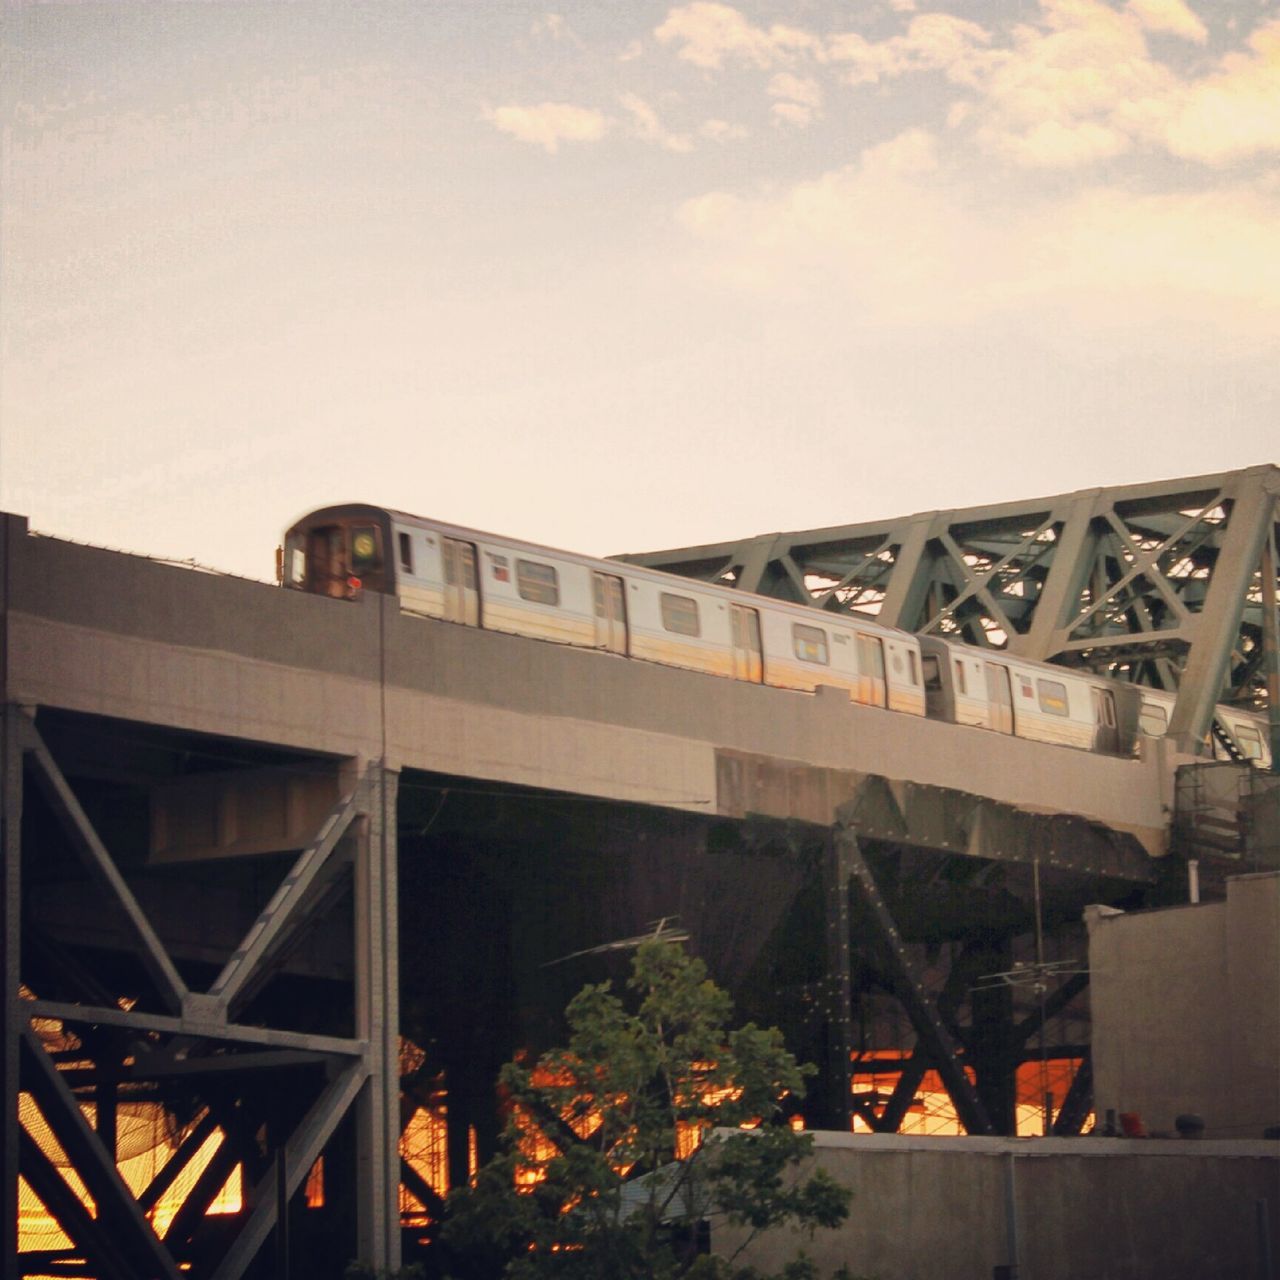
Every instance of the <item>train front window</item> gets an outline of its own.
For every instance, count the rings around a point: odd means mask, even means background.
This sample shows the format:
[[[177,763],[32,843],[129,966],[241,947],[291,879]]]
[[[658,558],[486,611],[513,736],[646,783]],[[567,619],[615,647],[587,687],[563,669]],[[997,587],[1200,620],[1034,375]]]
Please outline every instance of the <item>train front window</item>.
[[[378,568],[378,540],[376,528],[358,526],[351,529],[351,570],[354,575],[362,577]]]

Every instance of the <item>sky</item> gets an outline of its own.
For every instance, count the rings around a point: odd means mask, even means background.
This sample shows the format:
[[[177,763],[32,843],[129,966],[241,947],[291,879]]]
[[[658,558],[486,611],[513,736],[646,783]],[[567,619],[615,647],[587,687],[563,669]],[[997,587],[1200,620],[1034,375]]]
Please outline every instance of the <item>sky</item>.
[[[950,0],[527,4],[519,0],[4,3],[0,204],[0,507],[55,535],[269,579],[281,531],[306,510],[361,500],[595,555],[658,549],[1280,462],[1280,4],[1273,0]]]

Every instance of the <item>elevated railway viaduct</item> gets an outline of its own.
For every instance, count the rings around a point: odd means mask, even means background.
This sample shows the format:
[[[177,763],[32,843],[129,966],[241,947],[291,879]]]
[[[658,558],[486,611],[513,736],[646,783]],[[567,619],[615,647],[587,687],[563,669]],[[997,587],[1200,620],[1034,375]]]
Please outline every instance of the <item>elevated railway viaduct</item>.
[[[511,1053],[552,1042],[563,1002],[582,983],[619,970],[618,942],[674,918],[746,1015],[775,1021],[824,1074],[804,1107],[811,1125],[898,1129],[927,1071],[936,1072],[969,1133],[1013,1131],[1018,1067],[1038,1053],[1072,1063],[1072,1087],[1048,1115],[1057,1133],[1076,1132],[1089,1108],[1087,976],[1078,971],[1078,920],[1086,903],[1141,904],[1185,896],[1185,852],[1199,853],[1207,873],[1266,855],[1255,835],[1196,849],[1174,832],[1180,769],[1199,767],[1189,739],[1146,740],[1135,759],[1093,755],[849,704],[843,697],[771,689],[404,615],[390,596],[338,602],[31,535],[20,516],[2,523],[3,816],[6,994],[5,1253],[17,1255],[19,1179],[71,1241],[26,1251],[23,1267],[102,1276],[266,1274],[304,1233],[316,1254],[390,1267],[400,1258],[400,1184],[430,1216],[440,1190],[397,1147],[408,1118],[447,1095],[447,1167],[455,1182],[494,1141],[494,1071]],[[1275,469],[1162,487],[1163,511],[1213,504],[1263,527],[1210,573],[1235,582],[1227,606],[1202,593],[1181,637],[1164,634],[1147,660],[1168,676],[1241,670],[1264,686],[1275,665]],[[170,1125],[174,1155],[140,1186],[121,1177],[127,1117],[148,1105]],[[952,589],[905,593],[974,627],[963,600],[991,598],[991,581],[969,591],[951,570]],[[206,1212],[235,1169],[243,1186],[239,1212],[215,1219]],[[1038,966],[1035,998],[1007,980],[1021,961]],[[784,574],[792,588],[814,577],[787,549]],[[59,1171],[73,1169],[97,1207],[92,1216]],[[896,1081],[879,1095],[858,1084],[872,1069]],[[206,1165],[196,1155],[215,1131],[223,1141]],[[917,540],[938,565],[945,539]],[[1140,645],[1142,600],[1126,605]],[[1227,537],[1229,518],[1196,545]],[[1012,631],[1035,630],[1003,610]],[[1148,584],[1162,562],[1147,552]]]

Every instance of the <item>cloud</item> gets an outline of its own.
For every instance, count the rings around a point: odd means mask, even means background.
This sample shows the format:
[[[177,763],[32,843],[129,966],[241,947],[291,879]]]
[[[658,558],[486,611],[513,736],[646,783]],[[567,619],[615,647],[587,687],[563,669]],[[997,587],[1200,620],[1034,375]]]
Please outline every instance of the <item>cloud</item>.
[[[771,97],[787,100],[816,109],[820,107],[822,102],[822,91],[817,81],[811,78],[803,78],[788,72],[779,72],[772,77],[768,86],[768,92]]]
[[[719,69],[727,62],[763,69],[790,62],[800,53],[822,56],[822,41],[814,34],[778,23],[766,28],[755,26],[740,12],[730,6],[706,0],[696,0],[691,4],[671,9],[654,34],[660,43],[678,45],[678,57],[704,69]]]
[[[597,141],[604,137],[610,123],[607,117],[599,111],[566,103],[545,102],[535,106],[508,105],[487,111],[484,116],[498,129],[522,141],[542,146],[547,151],[554,154],[562,141],[579,142]]]
[[[1247,51],[1225,54],[1214,72],[1188,87],[1166,104],[1161,121],[1161,138],[1172,154],[1209,163],[1224,163],[1259,153],[1280,151],[1280,18],[1254,31],[1247,42]]]
[[[851,84],[873,83],[917,71],[941,70],[958,83],[972,83],[981,67],[991,60],[984,51],[992,36],[976,23],[947,14],[931,13],[912,18],[904,34],[873,43],[858,33],[841,33],[830,38],[826,54],[832,62],[849,66],[844,78]]]
[[[1183,0],[1128,0],[1128,9],[1133,12],[1147,29],[1175,35],[1202,44],[1207,41],[1208,33],[1203,23]]]
[[[619,102],[632,117],[632,133],[643,141],[654,143],[666,150],[678,153],[687,153],[695,148],[692,139],[686,134],[673,133],[663,126],[656,112],[645,100],[632,93],[626,93],[619,96]]]
[[[698,131],[699,135],[713,141],[721,142],[748,137],[750,132],[743,126],[717,118],[710,118],[700,125]]]
[[[1280,338],[1280,191],[1260,192],[1235,183],[1197,193],[1147,195],[1095,185],[1064,199],[970,185],[940,159],[936,138],[923,130],[911,130],[862,154],[857,161],[778,192],[748,196],[712,191],[681,206],[678,216],[709,273],[736,288],[795,301],[835,296],[850,322],[933,328],[1001,316],[1020,324],[1066,324],[1085,344],[1109,338],[1157,345],[1224,331],[1242,346],[1274,345]]]

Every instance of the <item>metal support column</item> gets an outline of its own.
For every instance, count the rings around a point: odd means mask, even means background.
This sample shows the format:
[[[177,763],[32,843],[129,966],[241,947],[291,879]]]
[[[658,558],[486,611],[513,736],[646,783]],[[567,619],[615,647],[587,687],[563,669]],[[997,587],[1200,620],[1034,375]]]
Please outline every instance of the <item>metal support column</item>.
[[[849,926],[849,864],[845,843],[839,839],[829,838],[825,849],[826,863],[825,870],[828,973],[827,986],[828,1008],[828,1122],[845,1131],[850,1130],[852,1119],[852,1090],[851,1057],[853,1045],[852,1010],[852,987]]]
[[[0,703],[0,850],[3,854],[3,878],[0,882],[0,898],[3,904],[3,1032],[4,1036],[3,1103],[3,1186],[4,1204],[0,1214],[0,1257],[16,1258],[18,1251],[20,1132],[19,1112],[20,1038],[24,1020],[19,1006],[21,915],[20,907],[21,829],[23,791],[22,752],[19,736],[21,712],[7,703]]]
[[[365,824],[355,864],[357,1037],[367,1043],[367,1076],[357,1098],[357,1236],[359,1261],[374,1268],[394,1270],[400,1265],[398,1198],[399,1178],[399,1021],[397,905],[396,878],[397,848],[395,810],[399,773],[375,766],[369,818]]]

